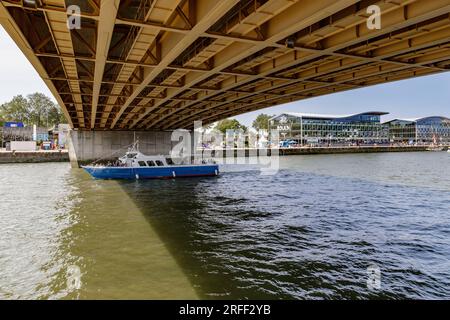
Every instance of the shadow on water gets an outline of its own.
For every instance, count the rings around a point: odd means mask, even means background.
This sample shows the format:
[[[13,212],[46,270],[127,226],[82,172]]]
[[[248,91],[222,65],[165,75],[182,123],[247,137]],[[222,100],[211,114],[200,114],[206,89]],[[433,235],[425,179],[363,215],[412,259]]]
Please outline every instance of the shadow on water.
[[[413,227],[420,228],[414,218],[408,215],[408,209],[416,208],[416,213],[420,214],[431,208],[440,211],[436,206],[448,204],[448,199],[432,201],[420,212],[421,199],[405,204],[403,200],[424,192],[413,188],[392,187],[377,183],[310,174],[298,175],[286,170],[273,177],[264,177],[253,171],[228,173],[216,178],[163,180],[120,182],[122,188],[139,208],[147,220],[157,233],[201,297],[213,299],[259,299],[344,298],[350,299],[375,298],[439,297],[446,296],[446,288],[449,284],[449,272],[443,273],[444,282],[439,283],[430,268],[424,268],[420,259],[414,262],[414,255],[422,249],[431,251],[430,256],[440,257],[448,244],[439,243],[438,248],[424,248],[429,236],[408,234],[409,240],[403,237],[402,222],[415,223]],[[374,291],[367,288],[367,268],[372,264],[380,265],[384,279],[382,290]],[[404,220],[389,224],[404,209]],[[390,227],[399,229],[389,233]],[[392,192],[387,198],[386,191]]]
[[[264,280],[268,275],[264,271],[264,261],[259,260],[258,251],[262,250],[267,257],[271,254],[249,238],[236,241],[232,238],[240,233],[235,222],[263,218],[271,214],[245,208],[249,201],[245,197],[239,198],[225,194],[220,189],[226,182],[222,176],[215,178],[206,178],[138,181],[132,182],[125,181],[119,182],[122,188],[140,209],[142,213],[158,234],[160,238],[187,276],[200,297],[212,299],[231,298],[283,298],[283,296],[274,296],[274,292],[265,292],[264,284],[256,279]],[[252,232],[252,227],[244,228],[248,233]]]
[[[258,197],[278,197],[269,194],[259,195],[246,189],[241,191],[239,186],[234,180],[243,178],[241,172],[230,179],[231,172],[227,177],[199,179],[158,180],[130,182],[120,182],[121,187],[136,204],[187,276],[200,297],[212,299],[271,299],[324,298],[340,297],[351,298],[363,298],[365,289],[365,268],[362,273],[351,276],[352,280],[346,279],[345,274],[352,271],[346,265],[311,256],[311,247],[316,247],[318,255],[320,250],[309,238],[321,235],[290,219],[295,219],[295,212],[286,216],[281,203],[268,204]],[[254,179],[258,172],[246,172],[243,180]],[[366,297],[394,297],[385,293],[374,295],[369,293]],[[360,284],[354,281],[355,276],[360,278]],[[291,221],[279,221],[286,219]]]

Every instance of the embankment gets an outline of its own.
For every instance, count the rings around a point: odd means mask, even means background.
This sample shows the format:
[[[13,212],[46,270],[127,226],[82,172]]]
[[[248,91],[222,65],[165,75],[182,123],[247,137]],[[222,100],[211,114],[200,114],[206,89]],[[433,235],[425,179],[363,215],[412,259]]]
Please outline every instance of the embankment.
[[[69,160],[68,152],[64,150],[60,151],[14,151],[0,151],[0,164],[5,163],[33,163],[56,162],[68,162]]]
[[[361,153],[397,152],[420,152],[427,151],[427,146],[355,146],[353,147],[314,147],[292,148],[283,148],[277,149],[280,156],[299,155],[331,154]],[[234,156],[246,156],[244,157],[259,155],[271,155],[271,149],[232,149],[230,150],[214,150],[204,151],[204,154],[211,154],[217,157],[228,155],[234,153]],[[201,152],[196,153],[201,157]]]

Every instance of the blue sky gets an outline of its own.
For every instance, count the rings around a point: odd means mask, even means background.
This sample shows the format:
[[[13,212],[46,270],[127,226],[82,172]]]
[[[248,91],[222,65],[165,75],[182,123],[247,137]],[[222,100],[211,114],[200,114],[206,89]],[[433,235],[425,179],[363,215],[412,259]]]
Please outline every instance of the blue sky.
[[[390,112],[390,115],[384,117],[383,120],[389,120],[395,118],[412,118],[433,115],[438,115],[450,117],[450,73],[436,75],[412,79],[343,92],[260,110],[235,117],[246,125],[250,125],[255,117],[260,113],[277,114],[284,112],[301,112],[314,113],[345,114],[369,111],[383,111]],[[0,104],[9,100],[15,95],[21,94],[25,95],[36,92],[42,92],[50,96],[50,92],[31,65],[0,25],[0,50],[2,57],[0,61]]]

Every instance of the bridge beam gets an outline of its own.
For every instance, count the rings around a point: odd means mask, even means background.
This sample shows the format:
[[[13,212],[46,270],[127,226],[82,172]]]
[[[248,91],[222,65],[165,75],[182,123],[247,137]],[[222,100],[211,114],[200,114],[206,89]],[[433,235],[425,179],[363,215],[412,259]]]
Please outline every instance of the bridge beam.
[[[72,119],[62,99],[58,93],[58,89],[56,88],[54,84],[51,80],[45,80],[49,78],[47,71],[39,59],[34,53],[34,51],[23,32],[18,28],[16,24],[12,23],[13,19],[3,3],[0,1],[0,23],[16,44],[38,73],[41,78],[42,78],[52,94],[53,94],[66,118],[70,126],[73,127]]]
[[[79,130],[170,130],[179,127],[189,129],[195,120],[214,121],[245,112],[331,93],[446,71],[450,69],[450,0],[421,1],[417,0],[229,0],[220,1],[200,0],[156,0],[152,1],[100,0],[83,2],[81,8],[81,30],[70,30],[65,26],[68,14],[65,1],[33,1],[1,0],[0,5],[0,22],[25,54],[53,93],[72,127]],[[380,31],[367,28],[368,5],[378,5],[382,13]]]
[[[200,36],[204,33],[226,12],[234,5],[238,3],[238,0],[223,0],[219,1],[199,0],[197,6],[200,12],[196,14],[198,21],[197,23],[188,34],[181,36],[178,34],[169,35],[169,38],[164,41],[168,44],[161,49],[165,51],[162,53],[163,58],[159,64],[145,77],[140,85],[134,90],[132,94],[125,102],[116,115],[111,125],[111,129],[113,129],[125,110],[148,84],[153,80],[167,67]]]
[[[117,14],[120,2],[120,0],[112,0],[108,1],[102,1],[100,5],[100,13],[97,31],[97,40],[95,61],[96,61],[95,65],[92,102],[91,121],[91,129],[95,128],[95,124],[97,112],[97,108],[102,81],[107,59],[116,19]]]

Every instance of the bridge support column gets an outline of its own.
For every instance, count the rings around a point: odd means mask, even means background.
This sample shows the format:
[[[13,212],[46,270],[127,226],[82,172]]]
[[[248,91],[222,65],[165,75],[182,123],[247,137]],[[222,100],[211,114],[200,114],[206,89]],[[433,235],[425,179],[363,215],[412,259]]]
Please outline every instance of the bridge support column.
[[[171,141],[172,132],[167,131],[92,131],[72,130],[68,136],[68,141],[69,155],[72,167],[79,167],[80,165],[87,164],[100,159],[106,160],[113,160],[119,156],[121,156],[126,152],[128,147],[134,142],[134,138],[139,141],[139,148],[141,152],[147,155],[169,155],[173,145],[177,143]]]

